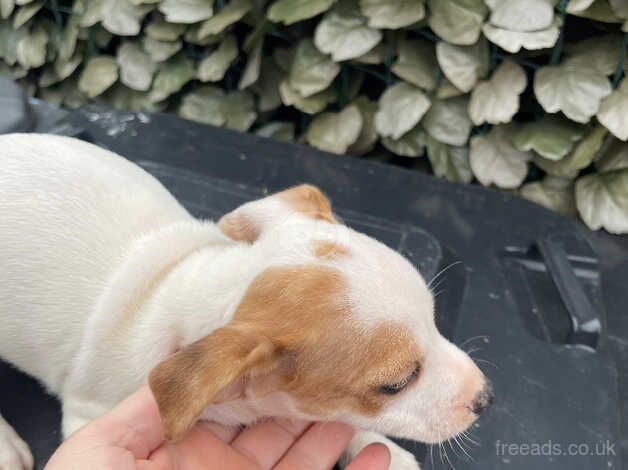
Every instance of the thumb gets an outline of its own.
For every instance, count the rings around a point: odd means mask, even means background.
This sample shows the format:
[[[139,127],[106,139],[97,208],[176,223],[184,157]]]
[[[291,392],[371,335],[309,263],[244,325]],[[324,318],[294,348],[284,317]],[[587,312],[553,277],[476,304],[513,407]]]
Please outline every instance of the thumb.
[[[164,442],[164,438],[159,411],[157,405],[148,385],[143,385],[140,389],[121,402],[108,412],[89,425],[91,435],[98,434],[105,444],[124,448],[132,452],[136,459],[146,459],[152,451]]]
[[[390,463],[390,453],[387,447],[381,443],[374,443],[364,447],[345,469],[346,470],[388,470]]]

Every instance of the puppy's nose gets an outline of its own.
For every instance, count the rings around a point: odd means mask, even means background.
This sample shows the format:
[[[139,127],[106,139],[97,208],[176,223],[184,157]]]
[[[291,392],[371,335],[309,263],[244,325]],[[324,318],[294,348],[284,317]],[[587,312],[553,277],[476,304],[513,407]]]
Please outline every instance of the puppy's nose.
[[[494,391],[491,382],[487,380],[482,390],[478,393],[473,402],[471,408],[473,413],[479,416],[481,414],[491,405],[494,399]]]

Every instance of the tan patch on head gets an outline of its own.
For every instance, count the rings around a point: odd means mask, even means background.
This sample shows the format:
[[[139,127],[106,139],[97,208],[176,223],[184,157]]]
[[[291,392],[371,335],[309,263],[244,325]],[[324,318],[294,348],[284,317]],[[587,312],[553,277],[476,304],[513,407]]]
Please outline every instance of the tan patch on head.
[[[331,211],[330,203],[320,190],[311,185],[303,184],[264,198],[247,203],[226,214],[219,220],[218,225],[225,235],[232,239],[240,241],[253,242],[257,240],[263,231],[284,221],[294,213],[298,213],[317,220],[322,220],[332,223],[338,223]],[[277,198],[283,202],[278,209],[276,204],[272,204]]]
[[[419,351],[407,329],[392,322],[375,326],[368,331],[352,322],[346,282],[338,269],[320,265],[295,265],[269,268],[256,277],[247,290],[230,323],[177,353],[159,365],[151,372],[150,383],[161,412],[166,436],[176,438],[188,429],[206,405],[244,396],[258,397],[274,391],[285,391],[293,397],[303,412],[320,417],[330,417],[349,411],[371,416],[377,413],[392,397],[377,390],[383,385],[398,383],[412,370],[419,357]]]
[[[313,252],[316,257],[320,259],[327,260],[334,259],[343,256],[347,256],[349,252],[348,248],[328,240],[313,240],[311,243]]]
[[[286,202],[296,211],[304,214],[312,218],[320,220],[324,220],[331,223],[339,223],[332,214],[330,202],[317,187],[307,184],[304,184],[284,190],[277,196]]]
[[[225,235],[234,240],[241,241],[246,241],[250,242],[256,240],[260,234],[260,227],[257,226],[243,214],[242,214],[235,211],[222,217],[218,222],[218,226]]]
[[[367,415],[376,414],[391,397],[376,391],[381,385],[397,383],[410,373],[421,356],[406,327],[392,323],[381,324],[366,332],[352,323],[346,283],[337,269],[324,266],[287,266],[267,269],[251,285],[237,311],[234,320],[252,325],[263,336],[272,338],[283,353],[280,381],[273,381],[273,387],[290,393],[298,401],[303,411],[320,416],[332,415],[337,412],[350,410]]]

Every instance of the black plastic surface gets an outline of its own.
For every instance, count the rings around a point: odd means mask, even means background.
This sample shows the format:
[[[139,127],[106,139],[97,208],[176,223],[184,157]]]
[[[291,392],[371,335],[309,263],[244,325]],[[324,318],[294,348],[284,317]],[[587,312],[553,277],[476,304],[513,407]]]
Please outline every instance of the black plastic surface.
[[[0,133],[5,133],[23,130],[30,130],[33,121],[27,98],[22,89],[14,82],[6,77],[0,76]]]
[[[307,147],[277,142],[184,121],[171,116],[104,112],[92,109],[69,115],[70,127],[87,129],[83,137],[132,158],[158,177],[194,214],[215,216],[246,200],[305,181],[318,185],[330,196],[338,213],[350,223],[409,255],[428,278],[457,260],[440,278],[437,318],[445,334],[467,349],[482,348],[474,353],[497,389],[495,404],[473,428],[472,436],[482,444],[470,450],[474,462],[445,446],[456,469],[561,469],[588,470],[621,468],[621,455],[616,447],[614,455],[595,455],[596,446],[608,443],[620,445],[617,370],[609,349],[598,259],[576,224],[513,196],[476,187],[451,184],[416,172],[323,153]],[[58,415],[52,412],[28,414],[28,404],[39,405],[39,397],[30,395],[29,382],[13,374],[5,380],[16,382],[14,399],[0,401],[2,410],[34,447],[41,462],[56,431]],[[561,454],[523,456],[501,451],[499,444],[560,444]],[[588,340],[574,339],[573,317],[594,315],[601,324],[594,348]],[[410,444],[424,462],[424,469],[448,468],[437,448],[427,452]],[[552,240],[558,236],[564,255],[544,246],[539,251],[538,240]],[[571,444],[590,446],[589,455],[568,455]],[[586,296],[586,313],[572,303],[573,295]]]

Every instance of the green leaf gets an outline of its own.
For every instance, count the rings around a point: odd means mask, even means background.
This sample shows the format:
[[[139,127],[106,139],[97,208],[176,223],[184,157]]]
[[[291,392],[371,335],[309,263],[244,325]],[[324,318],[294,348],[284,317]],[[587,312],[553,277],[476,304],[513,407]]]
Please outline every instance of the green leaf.
[[[182,47],[182,42],[178,40],[173,42],[169,42],[156,40],[148,36],[144,36],[142,39],[142,45],[144,49],[150,56],[154,62],[163,62],[167,60],[179,51]]]
[[[45,62],[48,39],[48,35],[46,31],[43,27],[36,25],[28,36],[23,37],[17,44],[17,59],[21,66],[27,69],[41,67]]]
[[[218,13],[204,22],[201,26],[198,34],[200,38],[221,33],[223,31],[229,26],[241,20],[252,8],[253,4],[252,0],[231,0],[228,4],[223,7]]]
[[[328,112],[317,115],[312,121],[307,131],[306,136],[308,142],[313,146],[321,150],[339,154],[344,154],[347,150],[349,146],[356,142],[361,130],[363,122],[362,116],[356,105],[349,105],[341,111],[337,113]]]
[[[485,40],[481,39],[478,43],[472,46],[456,46],[443,41],[439,42],[436,47],[436,54],[438,62],[444,74],[456,88],[466,93],[473,89],[479,79],[483,78],[488,74],[489,64],[489,55],[488,44]]]
[[[73,13],[79,20],[79,25],[84,28],[88,28],[93,26],[97,23],[102,20],[103,8],[104,0],[84,0],[82,1],[75,1],[73,4]]]
[[[225,97],[222,108],[222,111],[226,118],[225,123],[225,127],[243,132],[248,130],[256,119],[257,115],[255,111],[255,105],[253,95],[244,89],[243,91],[235,91],[230,93]]]
[[[156,65],[152,60],[149,54],[144,51],[137,42],[123,42],[119,47],[117,53],[117,61],[120,71],[120,81],[125,85],[135,90],[141,91],[145,91],[149,90],[156,70]]]
[[[359,9],[356,1],[349,0],[341,2],[324,16],[317,26],[314,36],[314,42],[317,48],[324,53],[331,54],[334,61],[342,61],[356,58],[365,54],[381,41],[383,35],[379,30],[368,27],[366,19]]]
[[[175,41],[186,31],[186,25],[168,22],[160,15],[155,15],[145,29],[145,34],[154,39],[160,41]]]
[[[281,22],[288,25],[313,17],[328,10],[335,0],[276,0],[269,9],[267,15],[270,20],[274,22]]]
[[[598,21],[608,23],[622,23],[621,19],[616,15],[610,5],[608,0],[597,0],[592,3],[590,7],[585,10],[572,12],[573,15]]]
[[[554,113],[561,111],[574,122],[586,123],[598,112],[601,100],[612,92],[611,85],[607,77],[599,73],[595,68],[586,66],[566,60],[560,65],[542,67],[536,71],[534,81],[534,92],[539,102],[545,111],[549,113]]]
[[[182,117],[192,120],[216,126],[224,126],[235,130],[246,131],[252,124],[257,116],[254,110],[254,101],[252,95],[246,91],[237,91],[227,94],[219,88],[214,86],[202,86],[185,95],[177,113]]]
[[[477,135],[471,138],[470,145],[470,163],[473,173],[483,186],[488,186],[493,184],[501,188],[511,189],[519,187],[526,177],[528,170],[528,162],[532,157],[533,153],[516,149],[512,143],[513,127],[500,125],[492,128],[487,135]]]
[[[595,165],[599,172],[604,172],[628,168],[628,144],[617,139],[609,139],[602,150],[598,155]]]
[[[20,7],[15,14],[13,20],[13,25],[14,29],[17,29],[28,22],[43,6],[44,3],[43,0],[39,0],[24,6]]]
[[[321,112],[330,103],[336,101],[337,97],[337,91],[333,88],[328,88],[322,91],[304,98],[304,97],[291,87],[288,81],[284,79],[279,86],[279,92],[283,103],[287,106],[292,106],[308,114],[315,114]]]
[[[456,97],[443,100],[433,100],[431,106],[423,118],[422,125],[429,135],[440,142],[454,146],[461,146],[466,144],[471,130],[472,124],[467,112],[468,102],[468,98],[464,97]]]
[[[438,68],[434,46],[429,42],[419,39],[401,40],[398,45],[398,54],[396,62],[392,65],[392,70],[397,76],[410,83],[423,89],[430,91],[435,88]]]
[[[568,179],[557,178],[548,176],[541,181],[529,183],[520,188],[519,193],[521,196],[546,208],[566,216],[573,216],[577,214],[574,192],[574,184]]]
[[[492,11],[490,18],[490,23],[495,26],[501,28],[511,31],[526,32],[533,32],[545,29],[550,27],[554,16],[553,8],[553,4],[546,0],[501,0],[497,1],[487,2]]]
[[[391,137],[396,140],[415,126],[427,111],[431,103],[428,97],[419,89],[407,83],[401,82],[387,88],[381,96],[379,100],[379,109],[375,116],[375,127],[380,135],[386,137]]]
[[[623,0],[608,0],[611,8],[615,16],[624,20],[622,27],[622,32],[628,33],[628,3]]]
[[[397,155],[414,158],[421,157],[424,153],[428,136],[419,125],[406,133],[398,139],[393,139],[389,137],[382,138],[382,144],[390,151]]]
[[[465,93],[457,88],[445,77],[442,77],[439,85],[436,91],[436,97],[440,99],[444,99],[463,95]]]
[[[234,35],[229,34],[216,50],[214,51],[201,61],[198,68],[197,77],[203,82],[216,82],[222,80],[231,64],[238,56],[238,50],[237,41]]]
[[[203,37],[200,36],[201,28],[203,23],[197,23],[189,26],[184,35],[184,40],[189,43],[200,46],[208,46],[216,44],[220,42],[223,38],[223,34],[214,35],[210,35]]]
[[[272,59],[267,59],[262,61],[259,79],[256,82],[251,88],[258,97],[258,107],[260,112],[265,112],[273,110],[280,106],[282,102],[279,92],[279,88],[278,84],[282,82],[284,77],[282,72],[276,65]]]
[[[14,0],[0,0],[0,18],[5,19],[9,18],[13,11],[15,6],[15,4]]]
[[[359,136],[356,140],[348,149],[348,153],[356,155],[362,155],[367,153],[372,150],[377,141],[378,137],[375,127],[375,114],[378,108],[377,102],[372,101],[365,96],[360,96],[352,102],[357,107],[360,112],[362,119],[362,125]]]
[[[569,153],[575,142],[579,140],[584,134],[583,127],[577,125],[566,119],[557,116],[545,115],[540,120],[524,124],[520,128],[514,135],[513,140],[514,146],[523,151],[533,150],[544,158],[555,161],[560,160]]]
[[[77,50],[74,55],[74,56],[67,60],[64,59],[59,56],[55,62],[53,67],[58,81],[64,80],[74,73],[74,72],[83,61],[83,54],[81,50]]]
[[[469,161],[469,151],[468,147],[450,146],[427,135],[426,143],[427,149],[427,154],[432,166],[433,171],[436,176],[452,181],[470,183],[473,177]]]
[[[261,64],[263,45],[263,38],[257,42],[249,55],[246,65],[239,82],[238,87],[239,90],[245,89],[254,84],[259,78],[261,70]]]
[[[386,56],[387,50],[386,46],[381,42],[373,48],[366,53],[354,59],[354,63],[355,62],[372,65],[376,65],[384,62]]]
[[[295,55],[296,48],[290,48],[278,46],[273,50],[272,55],[273,59],[275,63],[281,70],[285,72],[289,72],[291,66]]]
[[[17,61],[17,46],[19,42],[29,34],[28,28],[24,27],[14,29],[9,21],[0,21],[0,56],[9,66],[13,66]]]
[[[306,98],[324,90],[329,86],[340,71],[339,65],[333,62],[330,58],[319,51],[309,39],[305,39],[300,41],[295,50],[288,77],[288,82],[291,88],[301,95],[301,97]]]
[[[595,0],[572,0],[567,3],[567,7],[566,9],[567,13],[572,13],[572,14],[583,11],[589,8]]]
[[[295,129],[294,122],[274,121],[264,125],[255,131],[255,134],[262,137],[269,138],[280,141],[294,141]]]
[[[606,98],[602,101],[597,115],[598,121],[604,125],[609,130],[619,139],[624,141],[628,140],[628,78],[625,77],[621,82],[616,90],[615,90]]]
[[[54,87],[49,88],[45,90],[40,90],[40,95],[45,99],[51,99],[56,102],[61,106],[65,106],[69,108],[77,108],[86,102],[87,98],[78,88],[76,77],[71,77],[68,79],[63,81]]]
[[[360,0],[360,7],[362,12],[368,19],[368,24],[370,27],[384,29],[397,29],[405,27],[417,22],[425,17],[425,8],[422,0]]]
[[[553,161],[542,157],[535,157],[534,162],[538,166],[551,175],[572,178],[576,176],[580,170],[589,166],[600,149],[608,132],[603,126],[597,125],[586,134],[575,146],[572,152],[565,157],[557,161]]]
[[[223,112],[225,94],[223,90],[215,86],[210,85],[200,87],[188,93],[183,98],[177,113],[183,118],[216,126],[220,126],[224,125],[226,121],[226,117]]]
[[[523,48],[529,50],[536,50],[549,48],[555,45],[559,36],[561,22],[559,18],[555,18],[551,26],[543,30],[531,32],[524,32],[512,31],[495,26],[489,23],[485,23],[482,30],[488,40],[505,50],[512,53],[517,53]]]
[[[615,70],[621,50],[623,38],[621,34],[615,33],[602,36],[597,36],[574,43],[566,44],[565,49],[570,63],[585,67],[594,67],[601,75],[611,75]]]
[[[79,32],[78,18],[72,16],[68,20],[65,25],[61,39],[58,46],[58,57],[62,60],[68,61],[75,53]]]
[[[484,123],[497,124],[510,122],[519,109],[519,96],[525,89],[527,85],[527,77],[522,67],[509,60],[505,60],[498,67],[488,81],[482,81],[473,89],[469,106],[469,114],[474,124],[479,125]]]
[[[158,8],[165,16],[166,21],[173,23],[181,23],[190,24],[205,20],[213,15],[213,0],[162,0]]]
[[[118,78],[118,70],[115,58],[105,55],[92,58],[88,61],[80,76],[78,87],[80,91],[84,93],[90,98],[100,95],[102,93],[115,83]]]
[[[80,35],[88,30],[83,30],[79,32],[79,38],[82,39],[93,40],[93,44],[98,48],[102,49],[106,48],[113,37],[113,35],[103,27],[99,24],[94,26],[95,27],[90,28],[89,33],[85,35],[87,38]]]
[[[167,62],[162,64],[153,83],[150,97],[153,102],[158,102],[164,100],[174,93],[178,92],[187,82],[194,78],[195,72],[193,61],[188,58],[183,53],[179,53]]]
[[[611,233],[628,233],[628,169],[621,169],[598,174],[589,174],[578,179],[576,183],[576,204],[580,215],[589,228],[596,230],[600,228],[604,228]]]
[[[428,23],[432,30],[440,37],[451,44],[462,45],[471,45],[477,42],[480,37],[481,29],[487,10],[483,0],[428,0],[428,8],[431,13],[428,18]]]
[[[117,109],[124,110],[128,110],[154,112],[159,112],[164,110],[164,106],[162,105],[151,102],[148,93],[131,89],[119,83],[117,83],[106,91],[102,96],[105,102]]]
[[[133,36],[139,33],[141,26],[141,22],[146,14],[153,8],[149,5],[134,5],[127,0],[104,0],[102,8],[102,23],[103,27],[114,35],[125,36]]]

